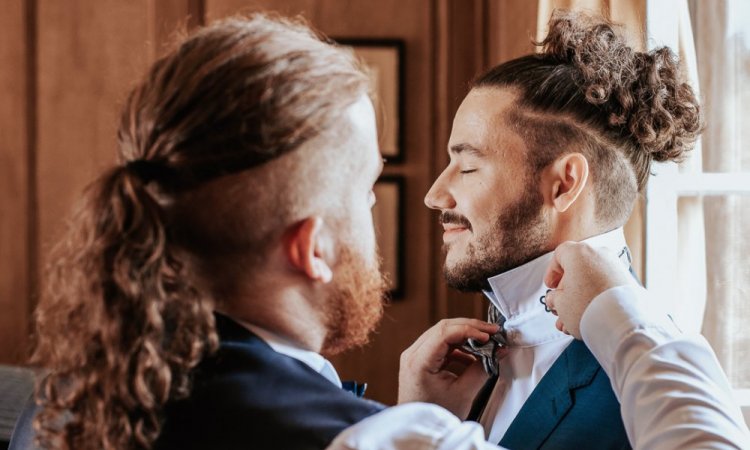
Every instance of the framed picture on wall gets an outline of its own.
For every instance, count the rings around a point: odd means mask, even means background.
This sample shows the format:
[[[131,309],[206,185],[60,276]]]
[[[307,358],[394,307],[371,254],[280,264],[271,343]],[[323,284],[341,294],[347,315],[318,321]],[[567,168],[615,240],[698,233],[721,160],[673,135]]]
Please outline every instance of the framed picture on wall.
[[[403,209],[404,181],[403,177],[387,175],[380,178],[374,186],[374,191],[376,198],[376,202],[372,210],[376,236],[382,259],[382,269],[388,278],[391,298],[396,299],[403,297],[404,293]]]
[[[400,162],[403,157],[403,134],[402,130],[403,106],[402,94],[404,45],[403,41],[394,39],[351,39],[343,38],[336,40],[339,44],[352,47],[356,55],[362,59],[367,66],[373,79],[375,95],[374,103],[380,142],[380,148],[384,158],[389,162]]]

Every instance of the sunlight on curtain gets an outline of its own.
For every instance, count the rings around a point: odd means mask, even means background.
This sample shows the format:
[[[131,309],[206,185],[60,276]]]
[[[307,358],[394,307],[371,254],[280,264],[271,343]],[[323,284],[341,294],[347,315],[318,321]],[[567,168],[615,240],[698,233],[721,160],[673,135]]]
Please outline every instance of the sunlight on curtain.
[[[628,35],[628,39],[635,48],[642,49],[644,45],[643,37],[645,28],[646,0],[539,0],[538,7],[538,17],[537,40],[542,40],[546,34],[549,17],[554,9],[559,8],[581,11],[587,11],[600,14],[624,26]]]
[[[703,168],[705,172],[750,172],[750,3],[746,0],[724,0],[708,2],[691,0],[690,4],[694,27],[703,101],[707,127],[703,136]],[[703,332],[714,348],[734,387],[742,389],[750,389],[750,281],[750,234],[750,197],[735,195],[704,197],[707,251],[708,297]]]
[[[665,233],[677,232],[675,288],[671,290],[676,296],[674,315],[681,327],[686,331],[700,333],[703,322],[707,295],[706,248],[703,199],[695,196],[684,196],[677,199],[677,230],[664,230]],[[687,80],[700,98],[700,79],[689,6],[686,0],[673,0],[670,4],[660,0],[661,13],[671,20],[656,24],[662,43],[655,39],[657,31],[649,30],[649,48],[667,45],[672,47],[679,57],[683,71],[683,78]],[[687,158],[677,167],[680,174],[701,174],[703,165],[702,141],[700,139]]]

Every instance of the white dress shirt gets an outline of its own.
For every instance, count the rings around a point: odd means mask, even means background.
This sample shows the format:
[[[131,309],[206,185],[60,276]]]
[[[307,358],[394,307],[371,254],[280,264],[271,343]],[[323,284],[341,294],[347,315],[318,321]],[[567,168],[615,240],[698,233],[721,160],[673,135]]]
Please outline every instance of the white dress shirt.
[[[238,322],[244,327],[251,331],[269,345],[272,349],[278,353],[288,356],[304,363],[340,388],[342,387],[342,383],[333,365],[328,360],[318,353],[309,350],[303,349],[286,339],[261,327],[243,322]]]
[[[504,326],[507,336],[509,355],[500,363],[498,379],[480,419],[489,442],[500,442],[521,408],[548,370],[571,342],[573,338],[558,331],[555,327],[556,317],[546,311],[540,299],[547,291],[543,281],[546,270],[552,258],[552,253],[547,253],[527,263],[489,279],[491,290],[484,293],[506,319]],[[606,247],[619,255],[626,246],[622,227],[588,239],[584,241],[595,247]]]
[[[635,449],[661,450],[722,449],[750,449],[750,434],[739,409],[732,399],[731,389],[715,355],[705,339],[698,335],[682,334],[664,312],[657,310],[657,302],[649,301],[647,291],[638,287],[616,287],[599,294],[583,315],[581,329],[584,340],[611,379],[615,393],[621,401],[623,420],[631,443]],[[497,446],[484,440],[481,426],[473,422],[462,422],[445,409],[424,403],[410,403],[387,409],[345,430],[333,441],[327,450],[498,450]]]
[[[661,302],[651,298],[646,290],[640,287],[629,286],[610,289],[604,296],[591,304],[582,317],[580,330],[586,344],[608,374],[619,401],[626,431],[634,449],[750,449],[750,434],[740,409],[733,400],[731,387],[713,351],[703,336],[696,334],[682,334],[666,312],[659,310]]]

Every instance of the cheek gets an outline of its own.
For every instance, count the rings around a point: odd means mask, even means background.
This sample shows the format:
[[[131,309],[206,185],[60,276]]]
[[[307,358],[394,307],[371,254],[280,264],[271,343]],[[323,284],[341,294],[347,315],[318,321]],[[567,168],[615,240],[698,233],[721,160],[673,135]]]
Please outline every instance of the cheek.
[[[353,246],[356,246],[364,254],[372,254],[375,250],[375,233],[372,213],[368,205],[363,202],[359,202],[350,209],[352,212],[350,216],[350,234]]]
[[[482,191],[466,197],[463,207],[459,207],[459,212],[468,219],[472,227],[472,234],[475,236],[484,234],[492,227],[502,210],[503,204],[499,194],[495,191]]]
[[[376,236],[372,213],[368,207],[361,215],[362,219],[360,225],[360,234],[367,251],[369,253],[373,251],[376,245]]]

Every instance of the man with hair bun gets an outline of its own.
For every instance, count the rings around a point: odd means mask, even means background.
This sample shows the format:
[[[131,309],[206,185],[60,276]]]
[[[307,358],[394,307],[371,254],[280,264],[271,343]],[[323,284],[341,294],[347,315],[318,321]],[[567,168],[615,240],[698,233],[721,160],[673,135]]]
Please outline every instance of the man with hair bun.
[[[461,422],[444,408],[421,403],[392,411],[417,413],[414,422],[377,414],[385,407],[345,391],[332,365],[323,357],[363,343],[381,315],[384,284],[379,270],[371,212],[375,200],[372,188],[382,169],[367,78],[352,54],[325,41],[300,22],[258,15],[221,21],[202,28],[156,62],[125,103],[118,132],[118,164],[103,172],[87,189],[74,214],[68,232],[56,248],[36,315],[37,346],[32,360],[43,369],[36,396],[37,411],[28,407],[15,429],[10,449],[30,449],[35,436],[44,449],[323,449],[333,442],[333,448],[419,448],[467,449],[476,442],[478,425]],[[482,366],[469,356],[459,360],[474,365],[457,376],[429,366],[466,340],[481,343],[500,333],[500,325],[477,320],[458,319],[442,324],[439,335],[429,331],[413,345],[415,358],[403,358],[402,400],[434,400],[462,417],[483,378]],[[587,155],[550,155],[556,194],[549,200],[563,211],[587,192]],[[584,137],[594,144],[604,137],[568,129],[578,118],[560,115],[559,136],[570,136],[568,151]],[[546,237],[545,220],[565,218],[548,207],[542,221],[533,214],[509,219],[520,226],[531,220],[532,236]],[[366,427],[375,424],[376,440],[347,444],[360,422]],[[476,210],[455,208],[476,231],[485,231]],[[515,104],[522,94],[503,88],[476,87],[474,95],[502,92]],[[550,120],[547,112],[519,110],[518,131],[524,120]],[[378,447],[377,439],[389,440],[404,425],[412,437]],[[471,152],[476,142],[460,140],[453,153]],[[418,432],[438,427],[443,439],[422,438]],[[567,321],[567,302],[556,296]],[[584,448],[586,434],[580,434],[576,448]],[[509,315],[506,336],[513,352]],[[526,167],[518,157],[514,167]],[[550,183],[542,174],[541,187]],[[507,108],[501,97],[496,106]],[[595,98],[607,98],[598,89]]]
[[[651,161],[678,161],[693,145],[702,127],[699,104],[691,88],[681,78],[676,56],[667,48],[638,53],[629,47],[611,23],[579,13],[555,11],[539,53],[508,61],[479,76],[456,113],[448,147],[450,162],[428,192],[424,203],[439,211],[444,230],[445,275],[449,285],[465,292],[484,292],[491,302],[489,318],[500,326],[498,332],[464,344],[456,330],[475,326],[469,319],[446,319],[425,333],[401,357],[399,403],[408,403],[375,415],[339,435],[330,450],[362,448],[377,449],[508,449],[750,449],[750,436],[727,381],[708,343],[701,337],[683,335],[667,315],[658,311],[629,271],[630,259],[622,228],[648,178]],[[445,407],[465,423],[448,414],[411,401],[425,401]],[[470,385],[470,390],[447,389]]]
[[[546,295],[547,305],[558,318],[557,327],[584,341],[611,379],[613,388],[622,403],[621,415],[632,447],[638,449],[661,450],[744,450],[750,448],[750,432],[734,399],[732,390],[711,347],[703,336],[682,333],[670,318],[638,283],[619,258],[608,248],[595,248],[583,242],[564,242],[556,248],[544,275],[545,283],[555,290]],[[328,450],[387,450],[408,449],[431,450],[500,450],[499,446],[486,441],[483,427],[472,421],[462,422],[454,415],[434,404],[407,403],[370,416],[339,435]],[[421,371],[408,373],[413,383],[431,386],[432,398],[440,400],[456,393],[446,389],[466,376],[448,372],[441,367],[454,355],[451,345],[433,345],[459,342],[453,332],[457,325],[444,323],[443,340],[421,338],[414,344],[420,348],[418,361],[411,360]],[[601,430],[591,430],[577,435],[575,448],[590,448]],[[552,444],[543,444],[542,448],[560,448]]]
[[[539,44],[542,51],[500,64],[478,77],[456,113],[448,146],[450,162],[425,196],[426,206],[439,211],[444,230],[445,274],[448,285],[464,292],[482,292],[490,299],[490,319],[503,326],[490,345],[478,350],[475,342],[466,347],[487,365],[490,379],[481,389],[471,410],[454,411],[459,417],[481,422],[490,441],[514,449],[622,449],[630,446],[620,414],[620,406],[609,379],[585,344],[555,329],[555,319],[545,304],[544,273],[556,246],[565,241],[581,241],[608,248],[629,267],[630,257],[622,228],[633,209],[636,197],[646,184],[652,161],[678,161],[693,147],[702,127],[700,108],[693,90],[683,81],[676,56],[666,47],[647,52],[633,51],[610,22],[575,12],[556,11],[550,19],[548,36]],[[444,401],[438,391],[433,399],[418,390],[411,392],[402,387],[399,401],[428,398],[437,403]],[[403,358],[407,370],[420,357],[417,349],[408,349]],[[507,356],[498,364],[491,352],[502,345]],[[426,333],[438,340],[442,324]]]

